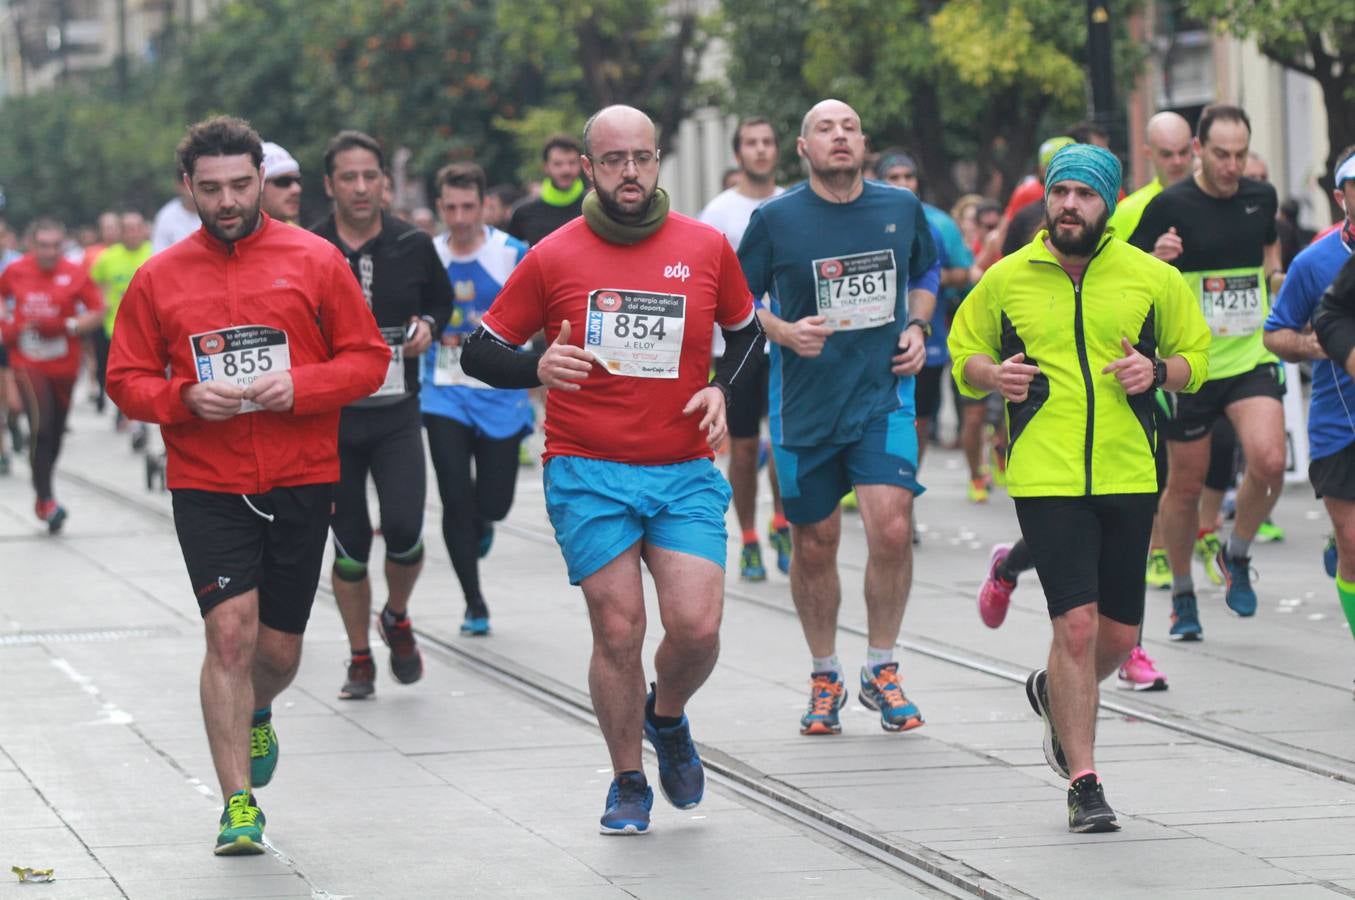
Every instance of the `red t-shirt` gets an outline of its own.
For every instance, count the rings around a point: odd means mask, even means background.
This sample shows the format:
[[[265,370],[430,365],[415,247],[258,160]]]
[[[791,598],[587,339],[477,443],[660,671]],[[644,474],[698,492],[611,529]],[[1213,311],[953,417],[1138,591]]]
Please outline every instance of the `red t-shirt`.
[[[0,272],[0,297],[13,302],[11,322],[5,325],[6,343],[10,347],[12,364],[17,368],[32,369],[50,377],[75,378],[79,368],[79,340],[68,335],[65,320],[85,313],[104,309],[102,295],[82,266],[62,258],[52,271],[41,270],[32,254],[23,257]]]
[[[1044,198],[1044,185],[1037,179],[1033,177],[1028,177],[1017,186],[1010,197],[1004,215],[1008,222],[1018,212],[1025,207]]]
[[[612,244],[597,236],[579,217],[534,246],[515,269],[482,321],[486,328],[505,341],[520,346],[543,328],[548,341],[555,341],[565,319],[571,324],[570,343],[592,351],[596,363],[578,391],[552,390],[547,393],[545,457],[576,456],[641,465],[665,465],[712,456],[698,414],[684,416],[681,411],[693,395],[708,384],[713,326],[739,327],[753,316],[752,298],[735,253],[722,233],[693,219],[671,212],[658,232],[632,246]]]

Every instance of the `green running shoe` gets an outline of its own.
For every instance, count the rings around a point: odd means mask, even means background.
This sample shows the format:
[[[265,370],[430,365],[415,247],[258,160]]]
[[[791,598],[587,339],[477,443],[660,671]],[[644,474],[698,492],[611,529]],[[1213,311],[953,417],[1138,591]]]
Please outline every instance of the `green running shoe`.
[[[770,527],[768,532],[770,544],[777,554],[777,568],[784,574],[789,574],[792,550],[792,541],[789,527],[780,528]]]
[[[250,753],[251,787],[262,787],[270,782],[277,765],[279,752],[279,742],[274,728],[270,720],[255,724],[251,727],[250,738]]]
[[[1224,547],[1216,531],[1210,531],[1198,536],[1194,545],[1194,553],[1197,560],[1202,564],[1209,579],[1214,585],[1222,585],[1224,581],[1224,574],[1217,561]]]
[[[1268,519],[1258,526],[1255,537],[1255,540],[1262,543],[1279,542],[1283,541],[1285,537],[1285,530]]]
[[[1146,586],[1161,589],[1169,589],[1172,584],[1172,575],[1168,559],[1164,549],[1152,549],[1148,558],[1145,577]]]
[[[742,579],[753,582],[765,581],[768,576],[762,559],[759,543],[748,543],[743,546],[740,555],[740,575]]]
[[[264,815],[249,791],[243,790],[231,795],[220,818],[221,826],[214,851],[216,855],[255,855],[264,853],[263,839]]]

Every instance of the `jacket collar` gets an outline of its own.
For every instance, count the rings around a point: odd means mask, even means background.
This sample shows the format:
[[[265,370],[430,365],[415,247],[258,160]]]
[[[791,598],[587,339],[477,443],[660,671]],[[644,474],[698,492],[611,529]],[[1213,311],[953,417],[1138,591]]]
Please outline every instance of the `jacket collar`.
[[[227,256],[238,255],[243,252],[249,252],[249,248],[258,243],[269,229],[273,227],[273,220],[264,212],[260,209],[260,224],[251,234],[244,238],[231,244],[222,241],[213,235],[204,227],[199,227],[192,237],[212,252]]]

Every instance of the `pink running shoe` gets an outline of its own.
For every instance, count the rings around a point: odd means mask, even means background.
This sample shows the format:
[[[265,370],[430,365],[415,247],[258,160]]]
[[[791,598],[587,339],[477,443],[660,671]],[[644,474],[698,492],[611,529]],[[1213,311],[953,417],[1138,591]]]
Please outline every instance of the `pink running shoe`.
[[[997,544],[992,548],[987,575],[978,593],[978,607],[980,616],[985,625],[991,628],[998,628],[1004,622],[1010,603],[1011,594],[1016,585],[1001,578],[996,574],[998,566],[1005,561],[1012,548],[1012,544]]]
[[[1132,650],[1127,662],[1118,671],[1117,689],[1139,691],[1154,691],[1167,690],[1167,677],[1157,670],[1153,661],[1139,645]]]

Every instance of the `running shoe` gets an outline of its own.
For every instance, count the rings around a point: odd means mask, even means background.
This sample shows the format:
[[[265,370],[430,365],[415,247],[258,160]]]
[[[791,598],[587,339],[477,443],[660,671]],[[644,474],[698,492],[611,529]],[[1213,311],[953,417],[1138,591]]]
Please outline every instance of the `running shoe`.
[[[655,700],[655,686],[652,682],[645,706],[644,733],[657,754],[661,789],[664,795],[673,806],[679,809],[695,808],[702,800],[705,785],[704,770],[701,759],[692,741],[689,721],[684,713],[677,725],[657,728],[651,721]]]
[[[378,617],[378,631],[383,641],[391,649],[390,666],[392,674],[400,684],[411,684],[417,682],[423,675],[423,663],[412,629],[412,624],[408,616],[398,622],[384,609]]]
[[[1044,725],[1043,751],[1048,764],[1055,772],[1065,779],[1070,778],[1070,772],[1050,713],[1047,670],[1042,668],[1034,671],[1028,676],[1026,683],[1027,698],[1033,710],[1042,718]]]
[[[992,548],[986,577],[980,588],[978,595],[978,607],[980,616],[985,625],[991,628],[997,628],[1002,624],[1009,608],[1011,595],[1016,585],[1000,577],[997,573],[998,568],[1007,558],[1012,548],[1012,544],[997,544]]]
[[[901,687],[898,676],[898,662],[888,662],[869,669],[863,666],[861,670],[859,700],[865,707],[880,712],[882,730],[892,732],[912,730],[924,724],[924,720],[915,704],[908,700]]]
[[[778,570],[784,574],[788,574],[790,569],[792,550],[792,543],[789,526],[781,528],[769,528],[769,543],[776,553]]]
[[[492,522],[485,521],[481,523],[480,534],[477,547],[478,558],[484,559],[489,553],[493,543],[495,535],[495,530]]]
[[[600,833],[606,835],[644,834],[648,832],[653,801],[653,793],[643,773],[631,771],[618,774],[613,780],[609,789],[604,813],[600,821]]]
[[[68,515],[66,510],[54,500],[39,501],[35,502],[35,515],[48,526],[49,534],[55,535],[60,532]]]
[[[841,498],[841,505],[844,510],[850,511],[854,511],[858,510],[858,500],[854,488]]]
[[[1114,812],[1105,800],[1103,788],[1097,777],[1093,772],[1080,777],[1068,787],[1068,805],[1069,831],[1076,833],[1090,833],[1116,831],[1120,828]]]
[[[969,480],[967,491],[967,498],[970,503],[986,503],[989,498],[989,492],[987,479],[983,477]]]
[[[251,788],[266,786],[271,780],[277,765],[279,754],[279,744],[275,730],[270,720],[252,725],[250,736],[250,750]]]
[[[763,562],[759,544],[754,542],[743,545],[740,555],[740,577],[748,581],[757,582],[766,581],[767,572]]]
[[[468,613],[464,618],[459,629],[461,634],[476,637],[485,636],[490,633],[489,616],[473,616]]]
[[[533,465],[533,457],[530,449],[525,442],[519,444],[519,449],[518,456],[519,466],[523,468],[531,468]]]
[[[11,473],[12,465],[11,456],[6,452],[0,451],[0,476],[6,476]]]
[[[989,476],[993,486],[1005,487],[1007,483],[1006,466],[1007,462],[1005,450],[994,447],[990,449],[990,459]]]
[[[361,659],[350,658],[347,671],[347,679],[339,693],[339,699],[348,700],[369,698],[374,694],[375,668],[374,660],[369,655]]]
[[[1282,542],[1285,537],[1285,532],[1283,528],[1273,523],[1270,519],[1266,519],[1258,526],[1255,537],[1256,541],[1261,543],[1278,542]]]
[[[1255,614],[1257,607],[1257,597],[1251,586],[1251,570],[1249,557],[1228,557],[1222,549],[1217,556],[1218,565],[1224,570],[1227,587],[1225,595],[1225,602],[1232,611],[1240,617],[1249,617]]]
[[[243,790],[230,795],[220,819],[220,829],[214,851],[215,855],[255,855],[264,853],[263,839],[264,815],[249,791]]]
[[[1217,559],[1224,547],[1216,531],[1209,531],[1198,536],[1194,545],[1194,553],[1196,558],[1204,567],[1207,576],[1214,585],[1223,585],[1225,578],[1223,570]]]
[[[1161,549],[1152,549],[1148,558],[1145,576],[1145,582],[1147,586],[1163,590],[1171,589],[1172,582],[1172,574],[1165,550]]]
[[[1185,641],[1202,641],[1202,628],[1198,616],[1197,601],[1193,592],[1184,592],[1172,596],[1172,610],[1169,635],[1172,640]]]
[[[1334,533],[1330,533],[1327,538],[1323,550],[1323,565],[1328,577],[1335,578],[1337,574],[1338,562],[1338,552]]]
[[[1119,668],[1117,686],[1120,690],[1145,691],[1157,691],[1166,690],[1168,686],[1165,675],[1156,669],[1155,663],[1146,653],[1141,646],[1136,646],[1123,666]]]
[[[765,468],[770,457],[771,449],[769,441],[764,438],[760,438],[758,445],[758,454],[757,467],[759,471]]]
[[[841,733],[839,711],[846,702],[848,693],[837,672],[832,671],[812,672],[809,706],[800,723],[801,735],[824,735]]]

